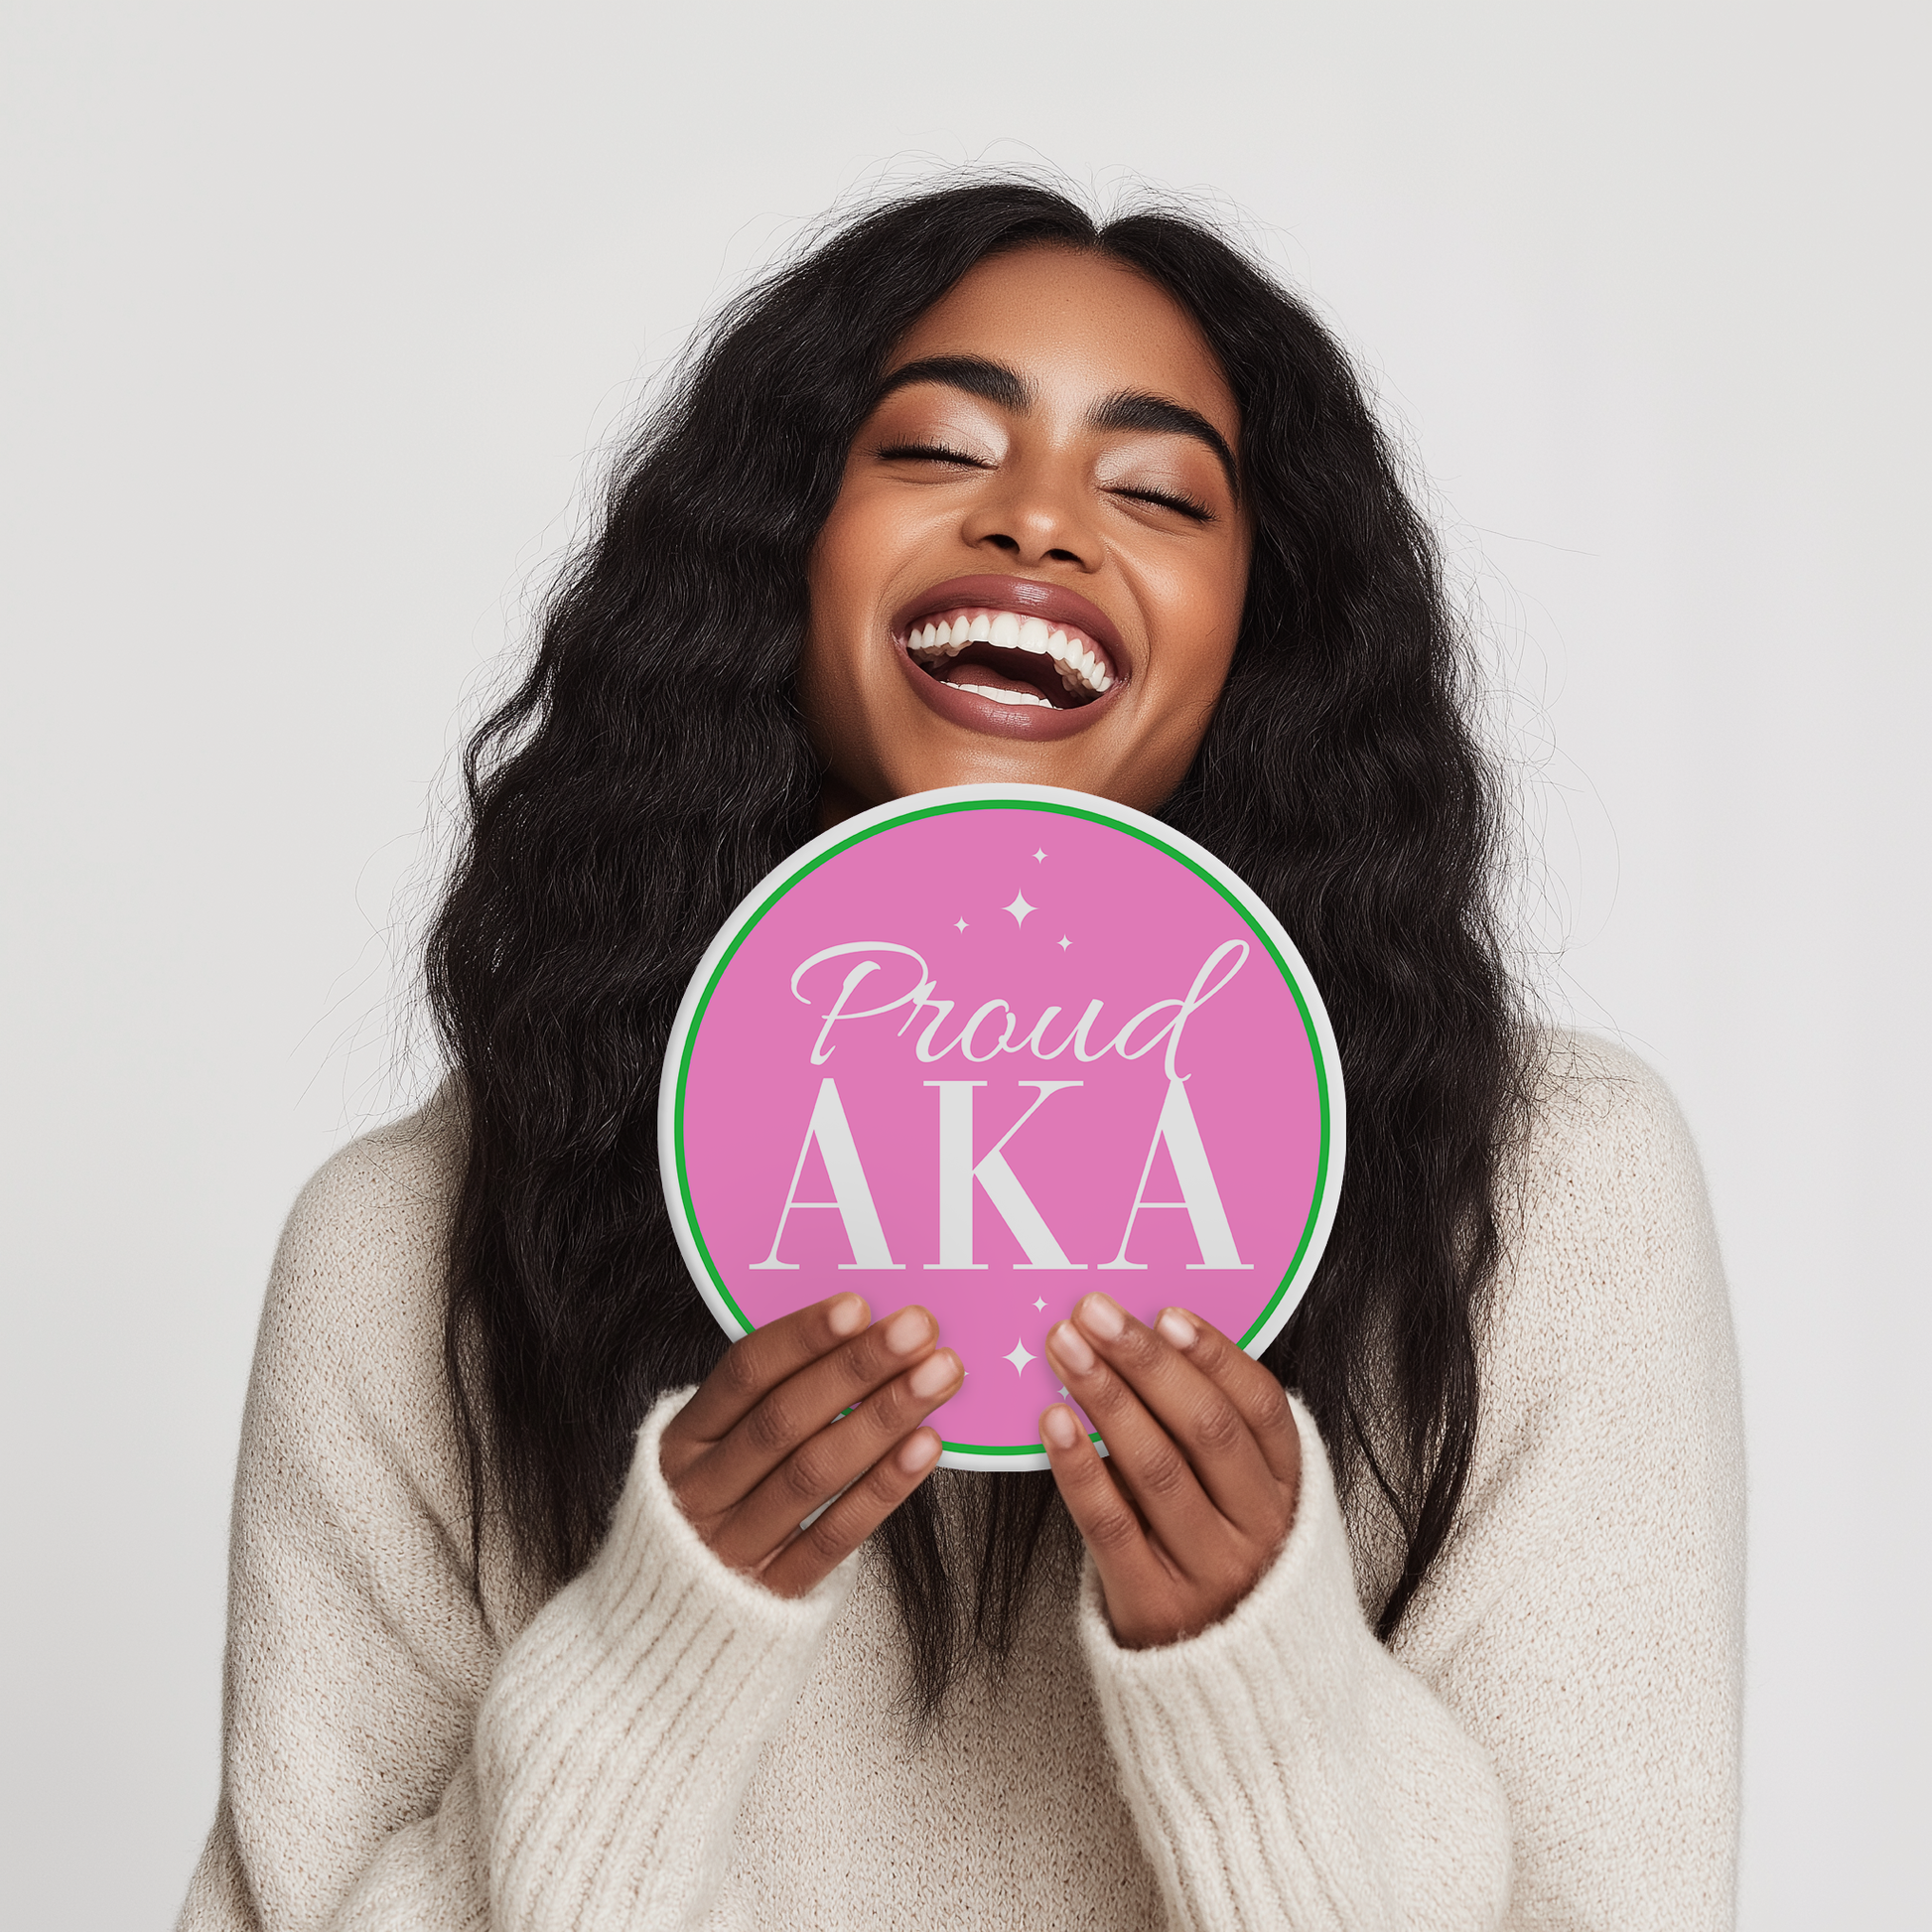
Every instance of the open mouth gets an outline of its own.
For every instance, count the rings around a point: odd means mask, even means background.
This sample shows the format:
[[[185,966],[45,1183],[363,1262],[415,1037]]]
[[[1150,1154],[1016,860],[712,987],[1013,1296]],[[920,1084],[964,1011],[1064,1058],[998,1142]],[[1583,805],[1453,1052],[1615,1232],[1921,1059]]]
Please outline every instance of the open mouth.
[[[929,614],[906,625],[900,639],[911,661],[938,681],[1005,705],[1072,709],[1093,702],[1117,681],[1110,653],[1080,626],[983,605],[964,605]]]
[[[955,726],[996,737],[1037,742],[1062,739],[1094,727],[1116,709],[1134,675],[1128,652],[1109,615],[1069,586],[1016,576],[984,574],[958,577],[930,587],[892,616],[889,634],[905,676],[922,703]]]

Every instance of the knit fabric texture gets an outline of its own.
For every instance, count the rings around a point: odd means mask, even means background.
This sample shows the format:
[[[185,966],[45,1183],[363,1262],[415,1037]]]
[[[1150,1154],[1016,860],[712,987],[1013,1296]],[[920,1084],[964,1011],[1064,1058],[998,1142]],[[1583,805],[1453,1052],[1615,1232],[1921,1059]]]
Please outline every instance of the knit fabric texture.
[[[1455,1530],[1389,1647],[1370,1628],[1401,1563],[1398,1526],[1372,1483],[1338,1491],[1321,1440],[1302,1407],[1303,1486],[1294,1529],[1271,1569],[1224,1622],[1171,1647],[1131,1652],[1114,1643],[1090,1564],[1078,1587],[1037,1592],[1009,1670],[969,1676],[925,1732],[906,1720],[901,1636],[884,1569],[864,1550],[804,1598],[785,1602],[719,1563],[680,1514],[658,1469],[657,1439],[685,1393],[664,1398],[646,1421],[607,1541],[587,1571],[544,1603],[517,1570],[499,1526],[486,1528],[482,1601],[471,1586],[469,1507],[442,1363],[444,1242],[461,1133],[447,1100],[342,1151],[299,1197],[273,1267],[247,1404],[234,1506],[221,1799],[180,1921],[182,1928],[1009,1928],[1031,1932],[1298,1928],[1715,1928],[1731,1924],[1741,1646],[1742,1472],[1736,1364],[1722,1272],[1695,1151],[1666,1089],[1621,1049],[1565,1035],[1548,1043],[1532,1125],[1501,1189],[1507,1254],[1483,1309],[1478,1452]]]

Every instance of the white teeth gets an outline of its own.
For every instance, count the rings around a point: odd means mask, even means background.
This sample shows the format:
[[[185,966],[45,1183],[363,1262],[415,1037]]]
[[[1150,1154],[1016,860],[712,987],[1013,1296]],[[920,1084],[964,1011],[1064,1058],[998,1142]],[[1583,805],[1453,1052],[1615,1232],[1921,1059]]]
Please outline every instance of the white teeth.
[[[1012,691],[959,681],[955,681],[952,688],[972,691],[981,696],[1010,705],[1029,705],[1052,708],[1049,700],[1038,694]]]
[[[923,661],[954,658],[971,643],[982,642],[1051,658],[1067,690],[1077,696],[1104,694],[1117,681],[1101,652],[1079,633],[1050,625],[1046,621],[1010,612],[984,611],[970,615],[962,611],[949,619],[908,625],[904,647]],[[1049,700],[1037,695],[996,691],[984,686],[964,685],[1002,702],[1051,705]]]

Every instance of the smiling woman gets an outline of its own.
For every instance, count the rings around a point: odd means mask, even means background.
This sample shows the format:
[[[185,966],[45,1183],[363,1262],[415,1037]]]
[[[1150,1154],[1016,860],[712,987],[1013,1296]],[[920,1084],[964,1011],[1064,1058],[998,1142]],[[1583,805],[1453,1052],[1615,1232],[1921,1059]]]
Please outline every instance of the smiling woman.
[[[1713,1927],[1727,1923],[1734,1822],[1739,1522],[1736,1388],[1724,1290],[1695,1158],[1667,1094],[1629,1057],[1524,1027],[1489,898],[1498,818],[1433,549],[1345,358],[1305,307],[1207,226],[1169,209],[1105,221],[1030,183],[994,182],[902,200],[844,226],[728,309],[620,468],[601,527],[553,595],[529,675],[469,748],[470,836],[429,951],[452,1077],[429,1109],[338,1155],[296,1205],[269,1290],[237,1475],[223,1798],[183,1918],[187,1926]],[[665,1042],[692,969],[744,895],[818,829],[914,790],[986,780],[1068,785],[1157,813],[1241,876],[1291,932],[1325,996],[1348,1085],[1348,1183],[1308,1296],[1259,1363],[1186,1308],[1142,1322],[1096,1292],[1045,1336],[1053,1371],[1107,1441],[1104,1462],[1065,1401],[1039,1415],[1046,1472],[937,1475],[934,1412],[968,1372],[926,1311],[837,1295],[726,1345],[685,1274],[657,1185],[656,1095]]]
[[[801,680],[806,713],[832,780],[829,809],[876,803],[927,784],[1022,778],[1081,788],[1152,809],[1167,800],[1184,772],[1235,649],[1247,581],[1251,529],[1238,484],[1239,414],[1227,379],[1198,327],[1153,282],[1116,259],[1059,246],[1039,246],[984,261],[919,319],[897,346],[877,404],[859,430],[809,573],[812,615]]]

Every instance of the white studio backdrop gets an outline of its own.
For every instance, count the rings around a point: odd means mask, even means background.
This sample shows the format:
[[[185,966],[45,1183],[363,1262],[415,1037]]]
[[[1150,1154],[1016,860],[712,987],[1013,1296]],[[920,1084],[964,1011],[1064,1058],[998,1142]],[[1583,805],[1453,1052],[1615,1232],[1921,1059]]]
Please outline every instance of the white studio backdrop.
[[[1745,1373],[1752,1492],[1744,1925],[1908,1924],[1921,1901],[1928,1559],[1917,1457],[1928,1281],[1916,1238],[1928,1153],[1921,988],[1927,928],[1927,217],[1923,17],[1907,6],[1112,4],[615,6],[111,6],[13,0],[0,69],[5,882],[4,1136],[5,1866],[13,1922],[107,1930],[171,1917],[214,1803],[228,1487],[257,1306],[279,1223],[303,1177],[427,1073],[393,1051],[454,746],[526,637],[529,606],[583,518],[597,460],[700,315],[842,196],[962,162],[1056,166],[1084,186],[1205,192],[1337,323],[1428,478],[1457,575],[1477,599],[1542,858],[1530,900],[1557,1010],[1627,1039],[1675,1085],[1703,1148],[1726,1251]]]

